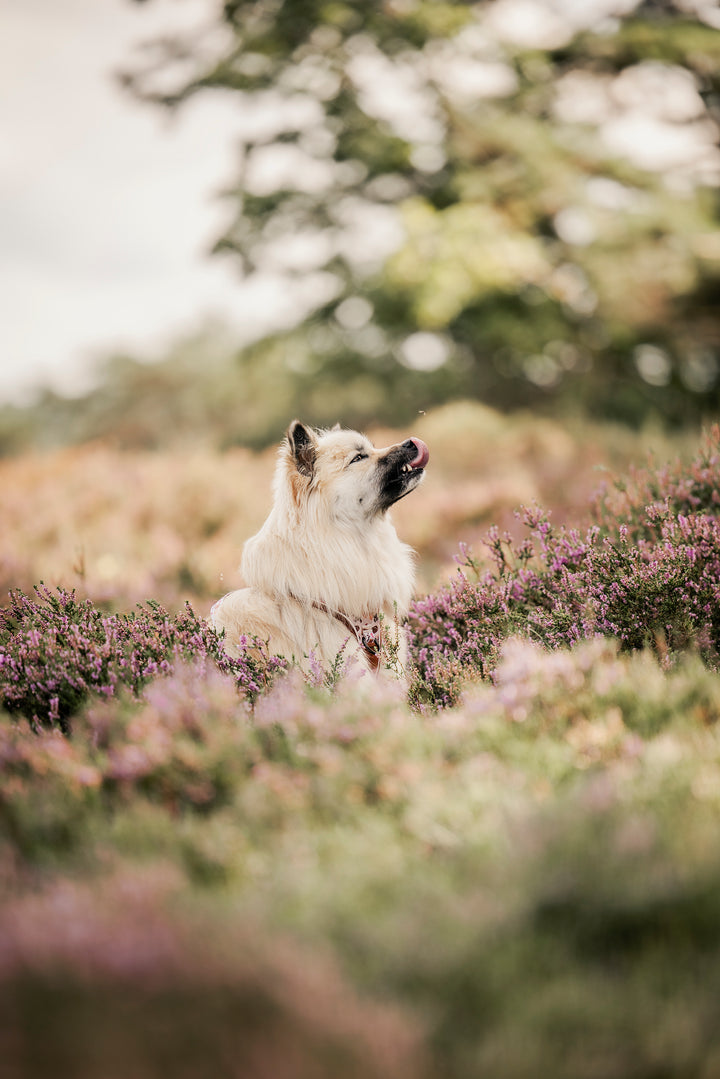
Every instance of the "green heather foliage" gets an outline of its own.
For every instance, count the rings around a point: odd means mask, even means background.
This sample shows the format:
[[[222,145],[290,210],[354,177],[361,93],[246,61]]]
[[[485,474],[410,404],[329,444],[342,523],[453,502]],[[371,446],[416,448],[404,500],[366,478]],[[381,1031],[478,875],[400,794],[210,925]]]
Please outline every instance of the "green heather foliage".
[[[711,432],[696,460],[683,468],[649,469],[609,488],[593,505],[594,522],[579,536],[552,528],[539,510],[525,516],[533,544],[490,536],[497,565],[487,578],[464,567],[459,588],[429,597],[436,629],[443,611],[455,646],[424,643],[441,658],[412,678],[413,708],[404,687],[351,666],[333,687],[304,682],[298,671],[228,665],[221,643],[190,612],[175,621],[151,605],[127,624],[63,593],[16,598],[4,617],[0,668],[6,709],[0,713],[0,1039],[11,1074],[74,1076],[359,1077],[573,1079],[714,1076],[720,1067],[720,673],[716,669],[717,602],[709,580],[716,553],[718,433]],[[55,709],[40,676],[46,660],[49,680],[77,669],[78,696]],[[602,608],[614,570],[628,598]],[[460,623],[459,595],[475,597]]]

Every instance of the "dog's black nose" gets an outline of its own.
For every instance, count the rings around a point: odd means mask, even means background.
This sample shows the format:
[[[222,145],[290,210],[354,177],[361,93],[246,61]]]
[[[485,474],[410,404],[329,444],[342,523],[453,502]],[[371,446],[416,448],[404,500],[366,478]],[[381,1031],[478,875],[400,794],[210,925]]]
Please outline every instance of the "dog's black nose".
[[[411,438],[403,443],[401,448],[405,450],[416,452],[416,444]]]

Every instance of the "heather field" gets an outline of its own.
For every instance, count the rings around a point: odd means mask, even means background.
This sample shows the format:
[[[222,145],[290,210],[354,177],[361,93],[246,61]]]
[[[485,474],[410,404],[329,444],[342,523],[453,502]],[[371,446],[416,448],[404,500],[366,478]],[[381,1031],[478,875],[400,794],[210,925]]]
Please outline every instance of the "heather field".
[[[669,442],[658,435],[501,417],[477,406],[454,405],[420,418],[414,431],[431,446],[427,482],[394,514],[399,531],[419,552],[419,592],[409,618],[412,661],[405,686],[350,669],[308,682],[273,656],[229,658],[201,617],[215,597],[233,585],[241,545],[267,512],[274,451],[119,452],[101,444],[0,462],[2,612],[0,622],[0,1051],[8,1076],[320,1079],[327,1077],[650,1079],[720,1075],[720,431]]]
[[[199,440],[171,452],[130,450],[121,452],[100,441],[50,452],[0,458],[0,595],[12,588],[30,589],[39,582],[73,588],[107,609],[127,609],[151,596],[175,611],[189,598],[200,612],[237,583],[236,571],[243,541],[259,527],[268,512],[275,449],[256,454],[239,447],[220,452]],[[393,510],[399,534],[419,552],[418,594],[426,593],[453,572],[460,542],[478,545],[491,525],[513,528],[516,507],[535,503],[553,509],[555,521],[585,520],[589,496],[603,483],[604,470],[624,472],[630,464],[644,462],[651,446],[661,462],[682,451],[688,457],[697,439],[677,436],[670,442],[654,431],[634,434],[622,427],[564,425],[529,415],[511,419],[471,402],[437,408],[404,431],[368,430],[377,446],[414,433],[431,445],[432,462],[421,491]]]

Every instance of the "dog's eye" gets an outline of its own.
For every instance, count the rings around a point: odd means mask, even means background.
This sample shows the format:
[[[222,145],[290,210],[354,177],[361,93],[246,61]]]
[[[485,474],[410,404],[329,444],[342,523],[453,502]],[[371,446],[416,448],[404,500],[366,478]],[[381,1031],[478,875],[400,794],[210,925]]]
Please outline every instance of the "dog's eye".
[[[368,455],[364,453],[360,452],[350,461],[350,464],[354,464],[360,461],[367,459]]]

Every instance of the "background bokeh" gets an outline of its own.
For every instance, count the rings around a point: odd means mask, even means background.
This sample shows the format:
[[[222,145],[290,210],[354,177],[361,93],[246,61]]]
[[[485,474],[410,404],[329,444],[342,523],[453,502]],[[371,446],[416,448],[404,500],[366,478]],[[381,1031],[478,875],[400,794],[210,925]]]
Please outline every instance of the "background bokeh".
[[[78,401],[46,393],[31,411],[5,408],[0,418],[0,444],[6,451],[99,438],[143,448],[199,438],[217,445],[264,445],[277,439],[294,413],[313,423],[401,424],[438,404],[469,397],[506,412],[526,407],[565,418],[574,413],[640,426],[650,417],[668,425],[696,424],[717,410],[720,235],[717,225],[720,14],[715,3],[598,0],[580,5],[542,0],[495,0],[485,3],[391,2],[366,6],[325,2],[197,4],[159,4],[165,21],[148,25],[148,40],[115,63],[115,75],[147,115],[187,116],[200,105],[217,107],[210,146],[227,131],[226,179],[220,201],[215,201],[214,263],[237,274],[238,313],[254,298],[244,332],[231,318],[196,326],[150,368],[142,351],[111,356],[96,368],[94,390]],[[179,179],[169,170],[163,181],[180,229],[183,209],[173,198]],[[136,295],[137,319],[146,319],[148,306]]]

